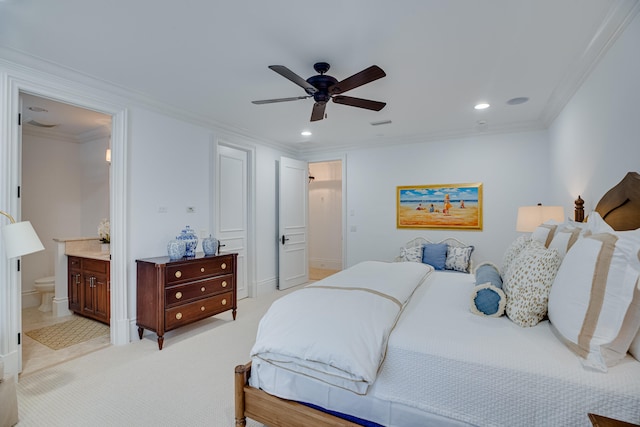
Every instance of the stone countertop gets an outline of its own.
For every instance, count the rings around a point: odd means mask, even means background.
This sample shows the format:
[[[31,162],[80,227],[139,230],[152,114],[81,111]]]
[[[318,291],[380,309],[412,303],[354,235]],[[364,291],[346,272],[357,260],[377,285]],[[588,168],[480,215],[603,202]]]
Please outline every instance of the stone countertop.
[[[72,256],[86,258],[106,261],[110,261],[110,253],[108,252],[95,251],[83,250],[79,250],[75,251],[69,251],[65,253],[68,256]]]

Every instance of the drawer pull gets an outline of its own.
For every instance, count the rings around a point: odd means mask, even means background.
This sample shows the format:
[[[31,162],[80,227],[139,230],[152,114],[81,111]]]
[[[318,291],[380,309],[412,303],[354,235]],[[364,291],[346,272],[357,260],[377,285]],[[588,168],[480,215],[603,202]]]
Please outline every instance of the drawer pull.
[[[221,303],[223,306],[227,304],[227,300],[225,299],[224,298],[221,302]]]
[[[206,288],[204,286],[202,287],[201,288],[201,292],[205,292]]]
[[[222,269],[226,269],[227,265],[226,267],[226,263],[222,263],[221,267]]]
[[[225,281],[223,281],[221,285],[224,289],[227,285],[227,282]]]
[[[183,294],[182,296],[182,292],[177,292],[175,295],[176,299],[178,299],[178,300],[182,298]]]
[[[205,306],[201,306],[200,310],[203,312],[205,311]]]
[[[183,316],[181,312],[178,312],[175,317],[176,317],[177,321],[178,320],[182,319]]]
[[[180,278],[182,275],[181,270],[180,272],[179,270],[175,272],[175,276],[176,278]]]
[[[205,272],[205,268],[203,267],[199,270],[203,273]]]

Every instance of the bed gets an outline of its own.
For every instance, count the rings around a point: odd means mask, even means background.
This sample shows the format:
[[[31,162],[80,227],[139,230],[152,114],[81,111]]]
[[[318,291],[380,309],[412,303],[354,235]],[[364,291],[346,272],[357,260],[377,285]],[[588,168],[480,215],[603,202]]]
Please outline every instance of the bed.
[[[509,279],[507,312],[510,316],[480,316],[470,310],[470,298],[477,286],[473,265],[468,264],[466,273],[449,268],[417,270],[411,261],[376,265],[375,276],[381,283],[397,275],[403,264],[412,271],[412,283],[400,292],[397,304],[384,303],[398,308],[389,313],[376,341],[377,357],[372,363],[377,367],[375,377],[357,376],[358,388],[317,376],[314,366],[292,369],[292,360],[276,356],[263,358],[260,348],[252,350],[251,361],[235,368],[235,404],[236,426],[245,426],[247,417],[269,426],[354,426],[359,425],[412,426],[434,425],[439,426],[590,425],[588,414],[592,413],[640,424],[640,340],[640,291],[638,287],[640,208],[640,174],[630,172],[621,182],[604,195],[585,223],[552,224],[540,232],[553,229],[560,244],[571,245],[563,252],[550,286],[546,291],[545,314],[534,312],[537,317],[531,326],[518,316],[519,305],[515,304],[520,295],[539,291],[538,283],[519,294],[518,280]],[[581,293],[571,288],[569,305],[565,283],[581,279],[570,267],[577,260],[585,264],[593,252],[599,257],[605,250],[593,251],[596,244],[600,248],[612,248],[611,260],[618,260],[618,250],[633,255],[622,259],[622,266],[610,265],[610,289],[620,285],[629,301],[620,316],[608,309],[622,298],[603,297],[598,307],[600,318],[583,325],[575,338],[572,334],[572,310],[580,311]],[[373,278],[356,279],[373,266],[368,264],[327,281],[316,282],[308,293],[326,290],[329,298],[339,292],[351,292]],[[500,273],[518,277],[527,256],[541,252],[557,261],[560,252],[557,248],[531,249],[511,258],[509,251],[519,244],[514,242],[505,254],[505,260],[519,266]],[[399,260],[407,261],[415,250],[429,241],[419,238],[405,244]],[[601,329],[605,321],[620,323],[615,339],[605,338]],[[460,251],[469,247],[456,239],[442,242]],[[596,303],[587,295],[586,313],[594,312]],[[376,288],[382,301],[394,289]],[[590,328],[591,341],[585,343],[583,332]],[[343,319],[327,335],[337,334]],[[610,246],[605,236],[614,236],[617,240]],[[344,369],[331,358],[327,364]],[[303,336],[297,344],[306,349]],[[256,344],[264,337],[259,329]],[[622,271],[620,278],[612,276],[618,270]],[[635,347],[635,357],[626,351]],[[330,378],[337,372],[323,372]],[[613,230],[630,230],[625,234]]]

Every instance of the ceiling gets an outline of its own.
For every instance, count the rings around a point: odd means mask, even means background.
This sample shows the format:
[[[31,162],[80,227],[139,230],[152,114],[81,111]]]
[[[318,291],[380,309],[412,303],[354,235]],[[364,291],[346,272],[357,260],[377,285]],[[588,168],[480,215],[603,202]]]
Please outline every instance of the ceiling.
[[[140,102],[178,112],[196,121],[263,140],[304,150],[430,140],[484,133],[545,128],[559,112],[631,16],[637,12],[639,0],[344,0],[307,1],[295,0],[187,0],[172,2],[113,0],[105,3],[74,0],[0,0],[0,54],[26,54],[117,86],[116,92],[127,94]],[[306,91],[267,67],[282,64],[304,79],[316,74],[312,65],[322,60],[332,65],[328,73],[340,81],[374,64],[385,70],[387,76],[348,92],[344,95],[386,102],[386,107],[378,112],[329,102],[324,120],[310,122],[313,99],[262,105],[252,104],[252,100],[304,96]],[[517,97],[527,97],[529,102],[511,105],[506,102]],[[488,102],[492,107],[480,111],[473,108],[477,102]],[[65,120],[84,121],[84,115],[65,116]],[[304,129],[313,132],[308,138],[300,135]],[[383,125],[372,126],[372,122],[392,121]]]

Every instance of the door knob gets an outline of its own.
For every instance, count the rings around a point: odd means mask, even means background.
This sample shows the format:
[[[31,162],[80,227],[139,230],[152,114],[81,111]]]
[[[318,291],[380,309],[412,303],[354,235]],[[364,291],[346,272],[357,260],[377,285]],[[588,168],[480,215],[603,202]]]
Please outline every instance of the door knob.
[[[281,241],[284,246],[286,240],[287,241],[291,239],[285,237],[285,235],[282,235]]]

